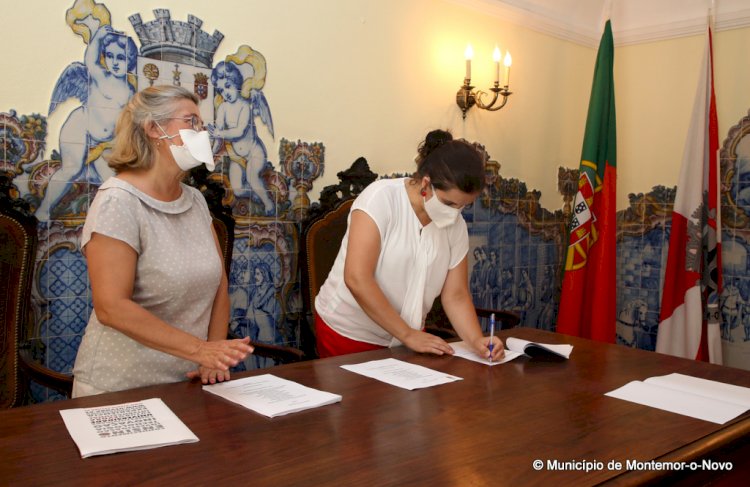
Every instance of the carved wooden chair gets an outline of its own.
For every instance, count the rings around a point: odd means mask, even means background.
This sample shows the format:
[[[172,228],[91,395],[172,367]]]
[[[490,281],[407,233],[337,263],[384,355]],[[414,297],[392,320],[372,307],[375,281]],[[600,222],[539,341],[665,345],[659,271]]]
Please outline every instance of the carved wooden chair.
[[[2,322],[2,332],[0,336],[0,408],[4,409],[28,403],[29,378],[63,393],[69,393],[73,383],[66,376],[47,368],[34,359],[32,351],[43,352],[41,340],[30,340],[33,330],[33,321],[30,305],[30,300],[37,246],[37,220],[30,211],[27,202],[12,195],[12,177],[4,172],[0,176],[0,318]]]
[[[443,308],[439,296],[435,301],[426,319],[426,331],[447,340],[457,338],[457,334],[451,325]],[[503,330],[513,328],[519,325],[520,321],[520,316],[513,312],[505,310],[482,308],[475,308],[476,313],[479,318],[483,331],[488,331],[488,324],[490,316],[494,313],[496,322],[495,331]]]
[[[230,209],[222,204],[225,190],[222,184],[210,178],[210,172],[202,165],[191,170],[185,182],[201,191],[205,198],[212,215],[212,222],[222,250],[227,277],[230,276],[234,242],[235,227],[236,223]],[[254,349],[254,355],[271,359],[277,364],[302,361],[304,355],[301,350],[291,347],[274,345],[250,341]],[[239,338],[230,332],[228,338],[232,339]]]
[[[0,335],[0,408],[5,409],[23,404],[26,387],[21,373],[18,355],[19,344],[23,341],[28,314],[28,308],[33,272],[33,266],[37,244],[36,219],[21,208],[15,207],[9,194],[10,188],[10,176],[2,174],[4,190],[0,195],[0,318],[2,322],[2,331]]]
[[[306,321],[301,324],[300,339],[305,356],[317,357],[313,318],[315,298],[326,279],[334,263],[346,231],[349,212],[354,199],[364,188],[379,177],[371,171],[365,158],[360,157],[347,169],[338,173],[339,184],[327,186],[321,191],[320,202],[312,204],[302,227],[302,247],[300,251],[302,295]]]
[[[305,354],[317,357],[315,346],[314,323],[311,323],[314,313],[314,302],[334,263],[346,231],[349,212],[354,198],[343,201],[330,211],[311,221],[305,230],[303,238],[303,247],[300,258],[303,263],[302,281],[303,301],[308,320],[307,326],[301,330],[301,340]]]

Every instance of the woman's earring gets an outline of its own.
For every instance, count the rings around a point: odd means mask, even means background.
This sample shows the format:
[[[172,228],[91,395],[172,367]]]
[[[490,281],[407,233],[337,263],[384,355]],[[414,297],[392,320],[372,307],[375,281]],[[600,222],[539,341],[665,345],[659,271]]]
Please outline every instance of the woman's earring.
[[[426,189],[422,189],[421,191],[421,195],[424,197],[426,197]]]

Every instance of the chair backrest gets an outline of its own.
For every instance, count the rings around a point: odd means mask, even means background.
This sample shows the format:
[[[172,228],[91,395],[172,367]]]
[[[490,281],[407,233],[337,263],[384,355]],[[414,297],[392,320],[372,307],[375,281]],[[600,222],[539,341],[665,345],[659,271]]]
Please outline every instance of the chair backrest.
[[[203,194],[211,214],[213,226],[216,232],[223,255],[226,273],[229,278],[231,266],[234,241],[235,221],[230,208],[224,205],[225,189],[221,181],[215,178],[213,174],[206,169],[204,164],[190,170],[183,182],[198,189]]]
[[[20,368],[18,356],[19,344],[27,338],[27,324],[29,323],[30,299],[37,245],[37,219],[15,199],[10,197],[10,179],[0,182],[0,322],[0,410],[20,405],[24,399],[26,387]]]
[[[315,346],[314,327],[311,321],[314,308],[314,300],[333,266],[347,228],[348,215],[353,201],[365,187],[379,177],[371,171],[366,160],[360,156],[348,169],[337,173],[340,183],[327,186],[320,192],[320,201],[311,205],[307,212],[307,217],[302,223],[300,259],[302,297],[304,309],[303,313],[307,326],[303,322],[300,331],[300,342],[306,357],[316,357]]]
[[[234,219],[230,216],[212,213],[212,223],[220,245],[226,273],[228,279],[230,272],[233,252],[234,238],[234,231],[235,223]]]
[[[513,328],[519,325],[520,321],[520,316],[514,312],[506,310],[482,308],[476,308],[475,311],[480,320],[483,331],[488,331],[489,327],[489,319],[492,314],[495,314],[496,326],[496,331]]]
[[[350,199],[342,202],[334,209],[310,223],[305,234],[304,245],[304,263],[306,268],[303,274],[303,286],[307,293],[305,304],[308,310],[314,310],[314,300],[333,266],[347,228],[347,222],[350,209],[354,200]]]

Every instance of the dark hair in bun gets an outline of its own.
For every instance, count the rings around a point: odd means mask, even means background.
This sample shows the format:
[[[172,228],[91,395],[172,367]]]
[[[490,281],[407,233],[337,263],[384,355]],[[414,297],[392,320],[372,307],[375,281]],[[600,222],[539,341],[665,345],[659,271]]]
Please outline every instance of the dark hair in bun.
[[[450,132],[438,129],[430,131],[418,147],[417,170],[413,177],[417,179],[427,176],[435,188],[443,190],[449,190],[455,188],[465,193],[475,193],[481,191],[485,184],[485,166],[488,156],[481,145],[470,143],[462,139],[454,140]]]
[[[453,140],[452,133],[438,129],[430,131],[423,141],[419,144],[418,151],[417,164],[420,165],[423,160],[432,152],[437,148],[446,143]]]

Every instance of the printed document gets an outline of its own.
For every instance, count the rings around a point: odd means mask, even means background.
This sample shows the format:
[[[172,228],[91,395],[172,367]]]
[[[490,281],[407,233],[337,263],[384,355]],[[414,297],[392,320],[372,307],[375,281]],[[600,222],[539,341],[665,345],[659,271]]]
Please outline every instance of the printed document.
[[[634,381],[604,395],[616,398],[720,424],[723,424],[750,409],[750,388],[742,387],[680,374],[675,373],[668,375],[648,378],[644,381]]]
[[[348,365],[340,365],[345,369],[392,385],[410,390],[434,386],[460,380],[462,378],[417,365],[395,359],[390,358],[386,359]]]
[[[508,337],[505,341],[506,348],[504,357],[498,360],[493,360],[491,363],[488,358],[479,356],[470,345],[462,341],[449,343],[454,350],[455,356],[492,366],[506,363],[524,355],[534,358],[541,359],[568,359],[574,346],[567,344],[545,344],[533,342],[511,337]]]
[[[208,385],[204,385],[203,389],[268,417],[274,417],[331,404],[342,401],[342,396],[304,386],[298,383],[267,374]]]
[[[61,410],[60,413],[69,433],[79,449],[82,458],[125,451],[148,449],[177,444],[200,441],[175,414],[158,397],[142,401],[101,407]]]
[[[505,350],[504,356],[498,360],[493,360],[491,363],[488,358],[479,356],[470,345],[463,341],[453,342],[448,344],[454,349],[454,356],[459,357],[492,366],[506,363],[514,359],[523,355],[523,353],[510,350]]]

